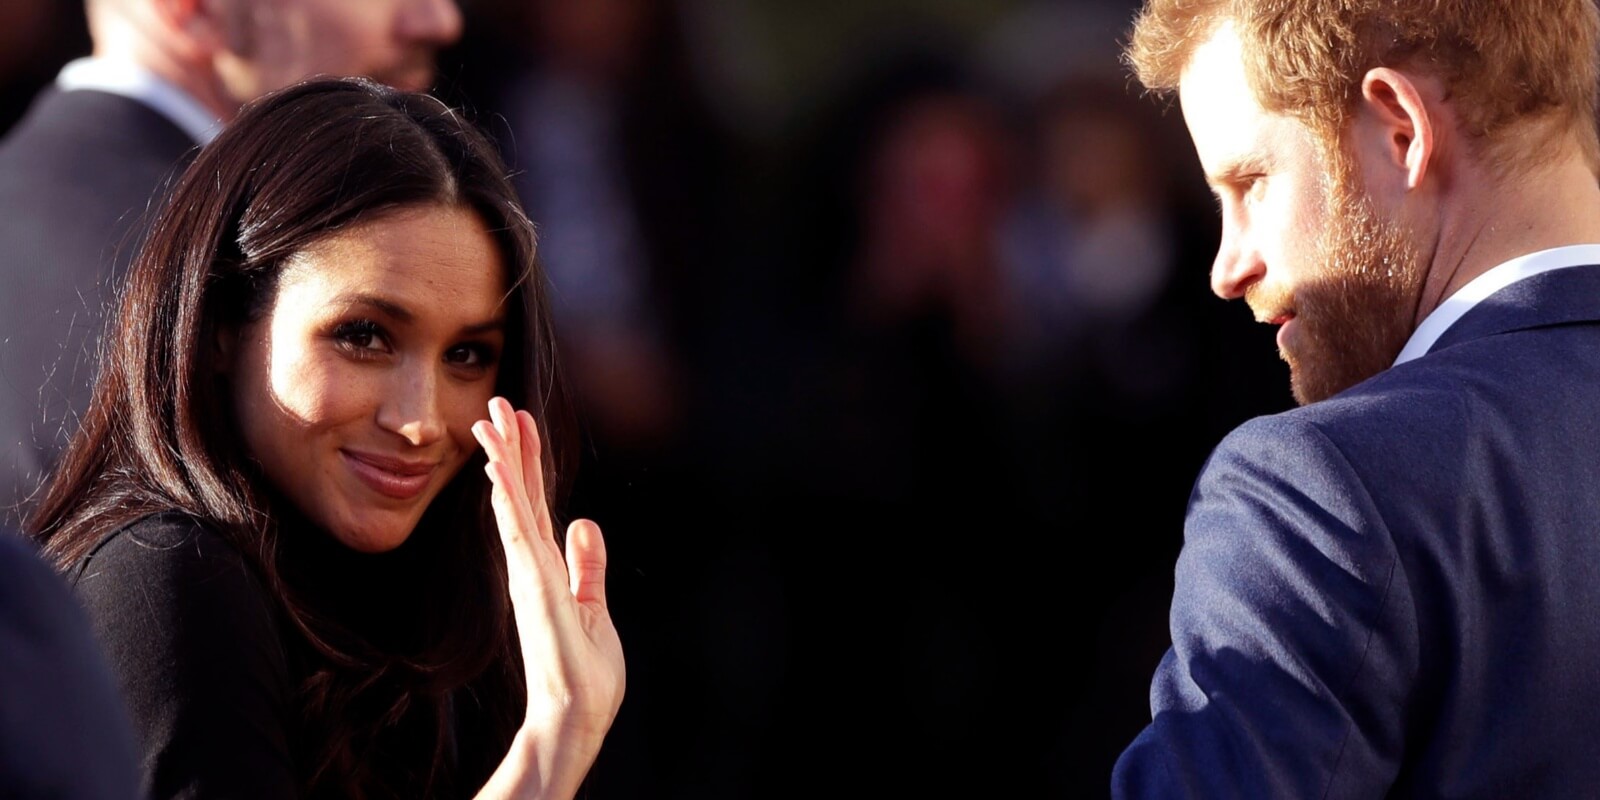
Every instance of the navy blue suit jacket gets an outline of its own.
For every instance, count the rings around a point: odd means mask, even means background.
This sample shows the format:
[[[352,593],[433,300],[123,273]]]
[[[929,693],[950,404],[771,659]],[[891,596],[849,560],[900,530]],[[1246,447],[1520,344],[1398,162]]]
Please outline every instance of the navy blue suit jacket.
[[[133,730],[121,696],[84,611],[59,575],[50,569],[28,541],[0,526],[0,797],[15,800],[54,798],[65,800],[133,800],[140,794]]]
[[[1469,311],[1420,359],[1398,365],[1328,400],[1243,424],[1218,446],[1197,481],[1190,503],[1170,619],[1173,642],[1152,681],[1152,721],[1120,757],[1113,774],[1113,795],[1120,798],[1600,798],[1600,265],[1553,270],[1512,284]]]

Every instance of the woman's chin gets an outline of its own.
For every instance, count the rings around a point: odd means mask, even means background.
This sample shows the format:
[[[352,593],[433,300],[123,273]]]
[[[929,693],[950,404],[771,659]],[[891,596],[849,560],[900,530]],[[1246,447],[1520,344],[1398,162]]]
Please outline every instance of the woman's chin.
[[[351,519],[344,520],[342,524],[331,526],[329,532],[334,539],[347,548],[361,553],[374,554],[388,552],[400,547],[408,540],[418,521],[418,515],[399,513],[374,509],[368,509]]]

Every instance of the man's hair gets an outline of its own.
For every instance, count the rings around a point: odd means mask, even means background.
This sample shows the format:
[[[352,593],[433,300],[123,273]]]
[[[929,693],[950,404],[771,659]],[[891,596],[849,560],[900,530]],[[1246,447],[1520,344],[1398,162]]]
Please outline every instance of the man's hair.
[[[1368,70],[1382,66],[1419,70],[1440,80],[1464,131],[1479,155],[1498,168],[1524,165],[1547,148],[1514,146],[1508,133],[1530,123],[1549,138],[1574,130],[1591,166],[1600,167],[1600,138],[1596,135],[1597,86],[1600,82],[1600,12],[1590,0],[1147,0],[1135,23],[1124,58],[1148,90],[1172,93],[1195,50],[1226,22],[1233,22],[1244,45],[1245,70],[1257,99],[1266,110],[1299,118],[1328,143],[1337,141],[1361,92],[1361,81]]]

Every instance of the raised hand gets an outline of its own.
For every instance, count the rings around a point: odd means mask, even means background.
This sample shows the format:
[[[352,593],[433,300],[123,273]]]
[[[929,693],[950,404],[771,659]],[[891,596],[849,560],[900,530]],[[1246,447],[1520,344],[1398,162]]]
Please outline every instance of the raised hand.
[[[527,680],[528,706],[518,746],[526,748],[533,779],[526,789],[510,792],[522,796],[571,796],[585,775],[619,709],[625,686],[625,666],[620,640],[609,615],[604,587],[606,553],[601,532],[593,522],[581,519],[568,526],[564,556],[556,540],[543,483],[540,440],[534,419],[527,411],[515,411],[503,397],[489,401],[489,419],[475,423],[472,430],[488,456],[486,471],[493,483],[492,502],[506,556],[509,585]]]

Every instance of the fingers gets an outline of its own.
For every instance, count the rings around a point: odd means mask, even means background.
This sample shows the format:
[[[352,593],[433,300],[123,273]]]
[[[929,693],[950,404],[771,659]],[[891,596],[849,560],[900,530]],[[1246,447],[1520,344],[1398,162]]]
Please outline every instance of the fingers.
[[[471,430],[483,447],[489,462],[485,469],[498,488],[506,494],[509,505],[505,514],[496,513],[505,522],[514,522],[529,535],[554,543],[554,530],[545,496],[539,432],[534,418],[527,411],[514,411],[509,402],[502,397],[493,397],[488,404],[490,420],[476,422]],[[503,472],[496,469],[496,464],[503,468]]]
[[[524,464],[521,456],[520,427],[510,404],[503,397],[494,397],[489,402],[488,407],[490,419],[496,431],[505,443],[504,454],[506,463],[512,466],[514,475],[519,482],[523,480]]]
[[[539,523],[539,534],[546,539],[554,540],[553,525],[547,504],[542,463],[542,444],[536,421],[528,411],[516,411],[515,418],[519,432],[520,450],[523,467],[524,490],[533,507],[535,520]]]
[[[524,553],[528,541],[533,538],[536,524],[530,507],[525,498],[521,496],[520,485],[509,466],[502,460],[494,459],[485,465],[485,471],[492,483],[491,504],[497,520],[497,526],[509,558],[520,558]],[[485,443],[486,451],[504,445],[491,440]],[[495,436],[487,423],[478,423],[484,428],[490,428],[487,435],[479,440]],[[479,433],[480,427],[474,426],[474,434]]]
[[[605,578],[607,555],[602,535],[598,526],[590,520],[576,520],[568,527],[565,557],[567,562],[570,592],[579,603],[606,609]]]

